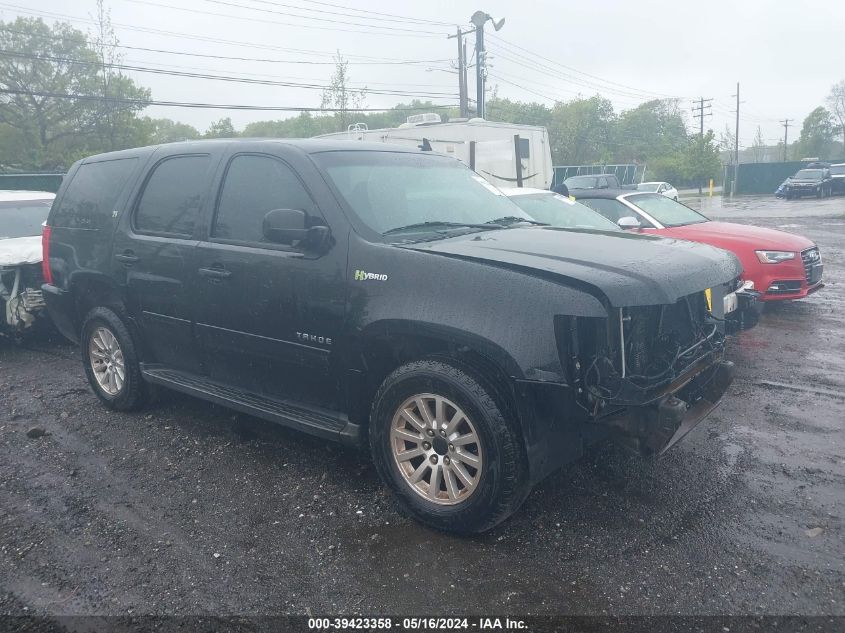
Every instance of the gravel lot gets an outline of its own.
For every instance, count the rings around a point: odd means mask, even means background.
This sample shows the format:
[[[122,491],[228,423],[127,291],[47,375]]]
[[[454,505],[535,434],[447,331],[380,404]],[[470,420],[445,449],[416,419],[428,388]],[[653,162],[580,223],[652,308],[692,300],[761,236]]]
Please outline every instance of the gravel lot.
[[[19,348],[0,341],[0,614],[449,614],[468,613],[557,614],[772,614],[845,615],[845,283],[845,197],[817,202],[743,198],[740,202],[706,201],[710,215],[802,233],[821,246],[828,286],[810,299],[768,309],[758,327],[733,339],[728,356],[738,364],[738,377],[721,407],[665,458],[648,462],[604,446],[544,481],[514,518],[483,536],[467,539],[434,532],[398,515],[367,457],[185,396],[171,395],[151,410],[134,415],[107,412],[89,391],[76,350],[60,341],[38,341]],[[43,427],[44,437],[27,437],[33,427]]]

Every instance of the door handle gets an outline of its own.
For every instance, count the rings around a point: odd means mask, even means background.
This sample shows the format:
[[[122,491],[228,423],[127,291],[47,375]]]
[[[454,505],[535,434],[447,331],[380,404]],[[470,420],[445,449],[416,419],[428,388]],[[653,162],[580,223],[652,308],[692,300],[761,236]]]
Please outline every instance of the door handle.
[[[209,268],[200,268],[198,271],[201,276],[206,277],[212,279],[224,279],[230,277],[232,273],[226,270],[221,266],[214,266]]]
[[[115,259],[129,266],[140,261],[140,258],[134,255],[133,251],[124,251],[124,253],[115,255]]]

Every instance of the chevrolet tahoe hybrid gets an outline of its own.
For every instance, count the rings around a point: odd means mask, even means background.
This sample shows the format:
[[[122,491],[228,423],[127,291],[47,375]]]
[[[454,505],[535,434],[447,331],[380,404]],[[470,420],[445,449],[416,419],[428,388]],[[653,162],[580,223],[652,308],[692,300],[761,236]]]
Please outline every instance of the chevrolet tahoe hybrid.
[[[381,144],[350,144],[344,141],[224,140],[168,144],[89,157],[75,164],[63,182],[43,232],[44,293],[56,326],[80,346],[83,366],[94,393],[112,410],[141,408],[156,387],[166,387],[331,440],[369,447],[380,475],[407,512],[433,527],[463,532],[484,531],[517,510],[533,485],[595,441],[615,434],[645,453],[659,453],[678,441],[719,402],[732,379],[732,365],[723,359],[722,315],[708,309],[705,290],[712,290],[715,308],[733,291],[741,268],[734,255],[703,245],[649,236],[549,227],[530,217],[493,186],[451,157]]]

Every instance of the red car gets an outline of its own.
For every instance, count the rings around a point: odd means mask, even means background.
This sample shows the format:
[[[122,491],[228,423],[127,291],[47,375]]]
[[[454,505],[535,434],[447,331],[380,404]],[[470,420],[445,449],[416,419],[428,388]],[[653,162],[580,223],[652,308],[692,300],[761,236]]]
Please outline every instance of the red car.
[[[637,192],[599,190],[576,192],[577,200],[627,229],[633,229],[663,236],[704,243],[733,252],[745,268],[742,277],[744,282],[753,282],[753,289],[760,293],[760,301],[771,301],[801,299],[823,287],[822,279],[823,267],[819,250],[815,243],[806,238],[781,231],[748,225],[714,221],[684,205],[658,194]]]

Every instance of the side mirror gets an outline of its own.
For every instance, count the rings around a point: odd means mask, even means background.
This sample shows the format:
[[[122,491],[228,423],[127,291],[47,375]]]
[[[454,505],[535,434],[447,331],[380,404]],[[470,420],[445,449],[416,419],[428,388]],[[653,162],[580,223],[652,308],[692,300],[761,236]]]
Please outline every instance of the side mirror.
[[[635,229],[640,228],[641,225],[639,220],[632,216],[626,216],[620,218],[617,222],[618,226],[623,229]]]
[[[328,226],[318,226],[308,227],[308,216],[304,211],[292,209],[276,209],[268,212],[263,219],[262,231],[265,238],[270,242],[282,244],[293,244],[297,242],[314,246],[320,246],[327,241],[329,234]]]

